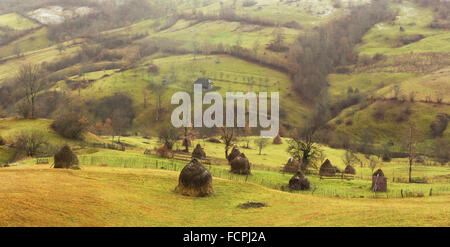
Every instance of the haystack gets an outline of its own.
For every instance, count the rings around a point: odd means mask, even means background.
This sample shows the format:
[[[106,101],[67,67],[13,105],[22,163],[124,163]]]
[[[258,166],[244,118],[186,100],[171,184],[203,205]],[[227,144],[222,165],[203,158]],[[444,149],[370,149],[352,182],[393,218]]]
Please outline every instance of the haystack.
[[[356,173],[356,171],[354,167],[350,165],[347,165],[344,171],[345,174],[350,174],[355,175]]]
[[[283,169],[283,172],[288,173],[292,173],[294,174],[301,169],[301,165],[299,161],[295,160],[292,156],[285,165]]]
[[[176,192],[186,196],[201,197],[209,196],[214,194],[215,192],[212,185],[212,178],[211,174],[197,159],[193,159],[189,164],[184,167],[180,174],[179,179],[179,183],[175,190]]]
[[[202,159],[206,159],[206,154],[204,150],[201,146],[200,144],[197,144],[195,149],[194,150],[192,154],[192,158]]]
[[[282,140],[280,136],[281,135],[277,135],[275,138],[274,137],[273,144],[280,145],[284,142]]]
[[[319,175],[322,176],[335,176],[336,172],[336,170],[335,168],[328,159],[322,164],[321,168],[320,166]]]
[[[384,175],[383,171],[380,169],[379,169],[373,174],[372,181],[372,190],[375,192],[387,192],[387,179]]]
[[[69,146],[65,145],[54,157],[54,168],[63,168],[68,169],[73,167],[74,166],[79,164],[78,158],[77,157],[73,152]]]
[[[0,146],[6,145],[6,143],[4,139],[0,136]]]
[[[238,156],[231,161],[231,172],[237,174],[246,175],[250,175],[251,173],[250,165],[249,161],[245,155],[244,153],[240,153]]]
[[[372,175],[375,176],[384,176],[384,172],[380,169],[379,169]]]
[[[290,179],[289,184],[289,188],[293,190],[309,190],[310,188],[310,183],[309,181],[302,171],[299,171]]]
[[[234,146],[231,152],[228,156],[228,158],[227,158],[229,162],[233,161],[237,156],[241,154],[241,153],[238,147]]]

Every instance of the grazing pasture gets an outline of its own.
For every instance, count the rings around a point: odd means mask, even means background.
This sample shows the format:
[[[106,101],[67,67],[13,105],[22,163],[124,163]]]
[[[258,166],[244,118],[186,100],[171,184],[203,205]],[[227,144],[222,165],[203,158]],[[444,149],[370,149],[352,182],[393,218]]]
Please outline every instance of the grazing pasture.
[[[178,172],[159,170],[83,166],[81,170],[61,170],[26,166],[0,170],[0,200],[9,202],[0,204],[0,226],[263,226],[449,226],[449,196],[399,199],[381,199],[377,200],[364,198],[352,199],[328,198],[282,192],[247,183],[214,178],[213,185],[216,191],[216,196],[201,198],[184,197],[173,192],[178,182]],[[267,207],[256,209],[239,209],[239,205],[248,202],[259,202],[266,203]]]

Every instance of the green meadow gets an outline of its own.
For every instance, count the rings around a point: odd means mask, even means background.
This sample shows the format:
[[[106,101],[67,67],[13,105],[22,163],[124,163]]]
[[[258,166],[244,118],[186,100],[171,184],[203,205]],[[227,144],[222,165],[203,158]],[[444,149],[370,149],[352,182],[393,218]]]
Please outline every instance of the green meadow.
[[[0,26],[5,26],[18,31],[31,29],[34,28],[39,27],[39,24],[35,23],[35,22],[16,13],[10,13],[8,14],[0,15]]]

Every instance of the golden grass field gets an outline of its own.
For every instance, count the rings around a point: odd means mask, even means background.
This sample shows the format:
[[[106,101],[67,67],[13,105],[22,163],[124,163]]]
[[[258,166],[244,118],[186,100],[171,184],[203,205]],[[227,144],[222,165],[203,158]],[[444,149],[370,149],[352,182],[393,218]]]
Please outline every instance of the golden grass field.
[[[215,178],[213,182],[216,192],[215,196],[207,198],[191,198],[175,194],[173,190],[177,184],[178,173],[160,170],[82,166],[82,170],[62,170],[50,169],[44,165],[39,167],[35,166],[24,166],[0,170],[0,226],[186,226],[450,226],[450,196],[403,199],[350,199],[328,198],[287,193],[269,189],[256,185]],[[248,201],[265,202],[268,206],[261,209],[238,209],[237,206]]]

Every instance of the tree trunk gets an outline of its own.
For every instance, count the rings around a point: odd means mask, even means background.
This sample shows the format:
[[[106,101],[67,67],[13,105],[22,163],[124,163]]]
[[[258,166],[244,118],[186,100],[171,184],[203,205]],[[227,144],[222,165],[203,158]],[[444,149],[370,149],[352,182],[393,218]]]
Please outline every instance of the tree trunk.
[[[413,162],[411,161],[413,161],[410,157],[409,162],[409,183],[412,183],[412,168]]]

